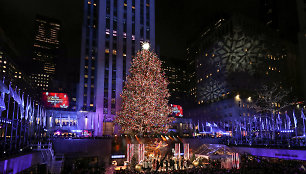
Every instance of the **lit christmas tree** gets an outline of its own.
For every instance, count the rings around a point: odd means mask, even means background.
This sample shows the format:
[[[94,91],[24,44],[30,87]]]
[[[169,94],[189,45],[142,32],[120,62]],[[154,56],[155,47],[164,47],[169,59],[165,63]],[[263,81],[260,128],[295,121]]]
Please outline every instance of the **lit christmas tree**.
[[[131,64],[130,72],[121,95],[122,99],[121,111],[117,113],[115,121],[121,128],[122,131],[126,133],[144,135],[142,134],[166,133],[168,129],[168,124],[175,120],[173,117],[167,117],[171,112],[168,102],[169,92],[167,88],[168,83],[164,75],[164,73],[161,67],[161,62],[155,53],[149,50],[149,44],[145,43],[142,50],[137,53]]]

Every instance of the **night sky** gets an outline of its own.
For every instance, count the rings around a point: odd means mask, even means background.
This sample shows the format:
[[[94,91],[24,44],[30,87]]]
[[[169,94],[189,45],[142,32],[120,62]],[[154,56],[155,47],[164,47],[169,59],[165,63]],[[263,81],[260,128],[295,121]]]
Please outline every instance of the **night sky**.
[[[80,52],[81,30],[83,10],[83,0],[48,0],[4,1],[0,1],[0,27],[4,30],[7,35],[13,42],[20,55],[18,62],[28,62],[31,58],[33,38],[33,30],[35,15],[38,14],[43,15],[60,20],[62,25],[62,33],[61,33],[63,45],[64,55],[61,59],[57,61],[57,71],[61,74],[65,74],[69,81],[77,82],[78,78]],[[185,0],[156,0],[156,44],[161,56],[167,58],[174,60],[180,60],[184,59],[185,51],[188,43],[202,31],[209,24],[214,22],[221,16],[225,14],[240,13],[256,20],[261,20],[261,8],[260,3],[264,0],[216,0],[212,1],[196,0],[189,1]],[[292,42],[296,42],[296,34],[298,26],[296,16],[295,4],[291,1],[280,0],[283,8],[279,8],[277,12],[283,17],[278,22],[282,32],[287,33],[284,37]],[[296,28],[295,32],[292,28]],[[289,28],[291,32],[288,34]]]

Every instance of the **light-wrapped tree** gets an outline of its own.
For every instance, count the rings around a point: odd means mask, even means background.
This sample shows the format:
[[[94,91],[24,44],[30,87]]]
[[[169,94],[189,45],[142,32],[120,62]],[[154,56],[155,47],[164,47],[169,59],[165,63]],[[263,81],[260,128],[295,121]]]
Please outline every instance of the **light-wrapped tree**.
[[[255,99],[250,107],[255,110],[256,113],[266,114],[277,113],[281,112],[287,109],[296,103],[296,98],[292,95],[292,91],[284,88],[280,83],[275,83],[268,85],[264,85],[257,91]]]
[[[121,93],[122,101],[121,110],[117,114],[115,121],[121,128],[121,131],[125,133],[142,135],[147,134],[155,134],[166,133],[168,129],[168,124],[172,122],[174,118],[169,116],[171,110],[168,103],[169,92],[167,88],[168,83],[164,75],[164,73],[161,67],[161,62],[156,54],[148,48],[144,48],[148,45],[143,45],[143,49],[139,51],[132,61],[130,71],[129,69],[130,75],[128,74],[122,94]]]

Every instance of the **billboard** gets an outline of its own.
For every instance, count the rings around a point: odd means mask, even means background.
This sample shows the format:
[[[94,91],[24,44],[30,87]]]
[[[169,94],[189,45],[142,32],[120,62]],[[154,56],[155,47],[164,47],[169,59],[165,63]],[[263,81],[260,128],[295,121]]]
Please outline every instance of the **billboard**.
[[[69,106],[69,99],[67,94],[65,93],[55,93],[47,92],[43,92],[42,100],[44,104],[45,107],[50,108],[68,108]]]
[[[176,105],[170,104],[171,110],[172,108],[172,112],[171,116],[182,117],[183,117],[183,110],[181,106],[180,105]]]

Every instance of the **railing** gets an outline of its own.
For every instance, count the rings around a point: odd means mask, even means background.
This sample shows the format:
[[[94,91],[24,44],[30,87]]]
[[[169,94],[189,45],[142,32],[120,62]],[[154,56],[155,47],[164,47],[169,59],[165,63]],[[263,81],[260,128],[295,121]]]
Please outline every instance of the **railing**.
[[[32,144],[31,143],[30,148],[35,151],[41,151],[42,153],[43,160],[44,158],[43,152],[46,151],[50,152],[52,161],[54,158],[54,151],[52,147],[52,143],[50,142],[47,144],[41,144],[41,142],[36,143],[38,144]]]

